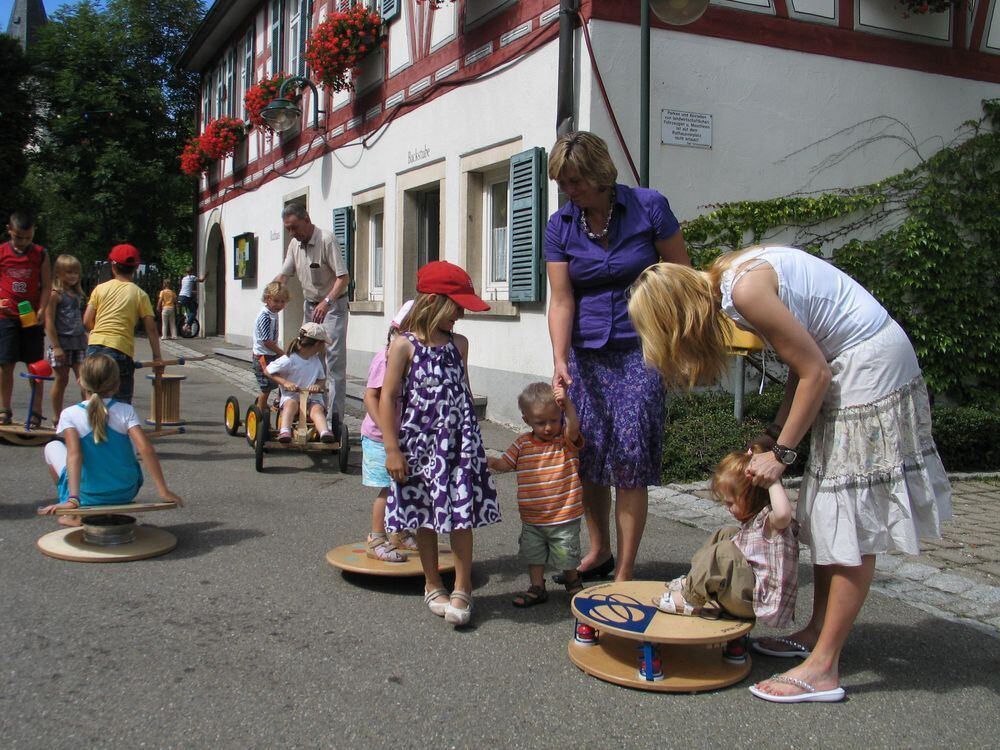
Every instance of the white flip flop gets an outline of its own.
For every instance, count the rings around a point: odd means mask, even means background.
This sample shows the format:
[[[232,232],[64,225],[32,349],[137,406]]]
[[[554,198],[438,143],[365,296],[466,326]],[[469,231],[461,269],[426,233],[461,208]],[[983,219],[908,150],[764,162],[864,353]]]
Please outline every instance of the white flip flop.
[[[749,687],[749,691],[755,696],[767,701],[777,703],[830,702],[838,702],[843,700],[846,694],[842,687],[820,691],[805,681],[783,675],[775,675],[768,679],[772,681],[792,685],[806,691],[796,695],[775,695],[759,689],[756,684]]]

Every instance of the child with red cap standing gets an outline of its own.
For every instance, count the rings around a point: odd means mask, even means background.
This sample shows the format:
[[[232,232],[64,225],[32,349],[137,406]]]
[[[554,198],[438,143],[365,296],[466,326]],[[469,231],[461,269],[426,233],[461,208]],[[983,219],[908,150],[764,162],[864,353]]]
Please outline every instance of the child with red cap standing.
[[[476,295],[470,276],[457,265],[435,260],[419,269],[417,276],[417,295],[406,319],[406,333],[395,338],[389,348],[386,371],[379,404],[379,423],[392,426],[396,419],[397,400],[402,392],[402,407],[399,431],[384,430],[385,464],[392,481],[386,507],[386,529],[391,532],[415,530],[425,582],[425,602],[431,611],[457,627],[469,623],[472,610],[472,530],[500,521],[500,510],[487,463],[467,374],[468,340],[452,330],[466,310],[485,311],[490,307]],[[449,532],[455,561],[455,587],[449,596],[438,569],[437,534]]]
[[[141,261],[139,250],[130,244],[121,244],[113,247],[108,257],[114,278],[95,287],[90,297],[84,315],[84,326],[91,331],[86,355],[104,354],[110,357],[118,364],[120,377],[119,389],[113,398],[131,404],[134,390],[134,332],[137,322],[141,320],[150,343],[154,360],[162,360],[159,337],[151,302],[147,294],[133,282],[133,276]]]

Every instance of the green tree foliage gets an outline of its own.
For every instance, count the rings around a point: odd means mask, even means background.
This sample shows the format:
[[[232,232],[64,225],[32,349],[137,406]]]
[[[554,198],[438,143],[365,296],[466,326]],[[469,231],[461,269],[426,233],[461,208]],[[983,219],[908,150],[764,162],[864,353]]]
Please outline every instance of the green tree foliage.
[[[31,83],[29,77],[29,66],[17,40],[11,36],[0,34],[0,88],[5,99],[0,107],[0,179],[0,217],[4,218],[3,226],[10,212],[22,207],[25,202],[22,185],[28,171],[27,148],[34,129],[35,114]]]
[[[873,293],[904,328],[914,345],[930,390],[961,403],[993,404],[1000,398],[1000,329],[993,314],[1000,302],[1000,100],[986,100],[982,120],[966,122],[955,141],[915,167],[874,184],[819,195],[783,197],[765,201],[725,204],[685,225],[684,230],[695,264],[706,265],[721,252],[765,241],[777,231],[793,232],[797,246],[826,255]]]
[[[200,0],[110,0],[99,5],[86,0],[55,12],[30,55],[37,80],[45,135],[32,159],[29,184],[37,202],[44,239],[55,252],[70,252],[87,261],[103,258],[111,245],[125,240],[139,247],[147,260],[157,262],[162,256],[189,253],[193,242],[193,190],[191,181],[178,173],[178,155],[193,126],[198,87],[193,75],[174,69],[174,63],[201,18]]]

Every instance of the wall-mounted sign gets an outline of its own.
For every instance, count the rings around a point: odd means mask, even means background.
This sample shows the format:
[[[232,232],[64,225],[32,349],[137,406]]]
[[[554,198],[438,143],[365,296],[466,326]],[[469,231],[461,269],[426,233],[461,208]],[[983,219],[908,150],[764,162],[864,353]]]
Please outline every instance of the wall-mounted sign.
[[[257,243],[255,235],[251,233],[247,233],[233,237],[234,255],[234,280],[251,280],[256,278],[257,270]]]
[[[661,143],[668,145],[675,145],[702,148],[712,148],[712,114],[688,112],[668,109],[663,109],[661,113]]]
[[[407,150],[407,163],[410,164],[427,159],[430,154],[429,146],[425,145],[422,147],[418,147],[413,150]]]

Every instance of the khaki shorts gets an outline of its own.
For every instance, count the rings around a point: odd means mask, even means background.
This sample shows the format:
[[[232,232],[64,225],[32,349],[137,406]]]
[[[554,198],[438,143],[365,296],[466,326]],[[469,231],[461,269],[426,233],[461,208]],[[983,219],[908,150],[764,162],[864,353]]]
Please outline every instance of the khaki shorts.
[[[566,571],[574,569],[579,565],[581,557],[580,546],[580,533],[581,519],[577,518],[566,523],[542,526],[523,523],[519,542],[520,558],[529,565],[543,565],[548,564],[558,570]]]

